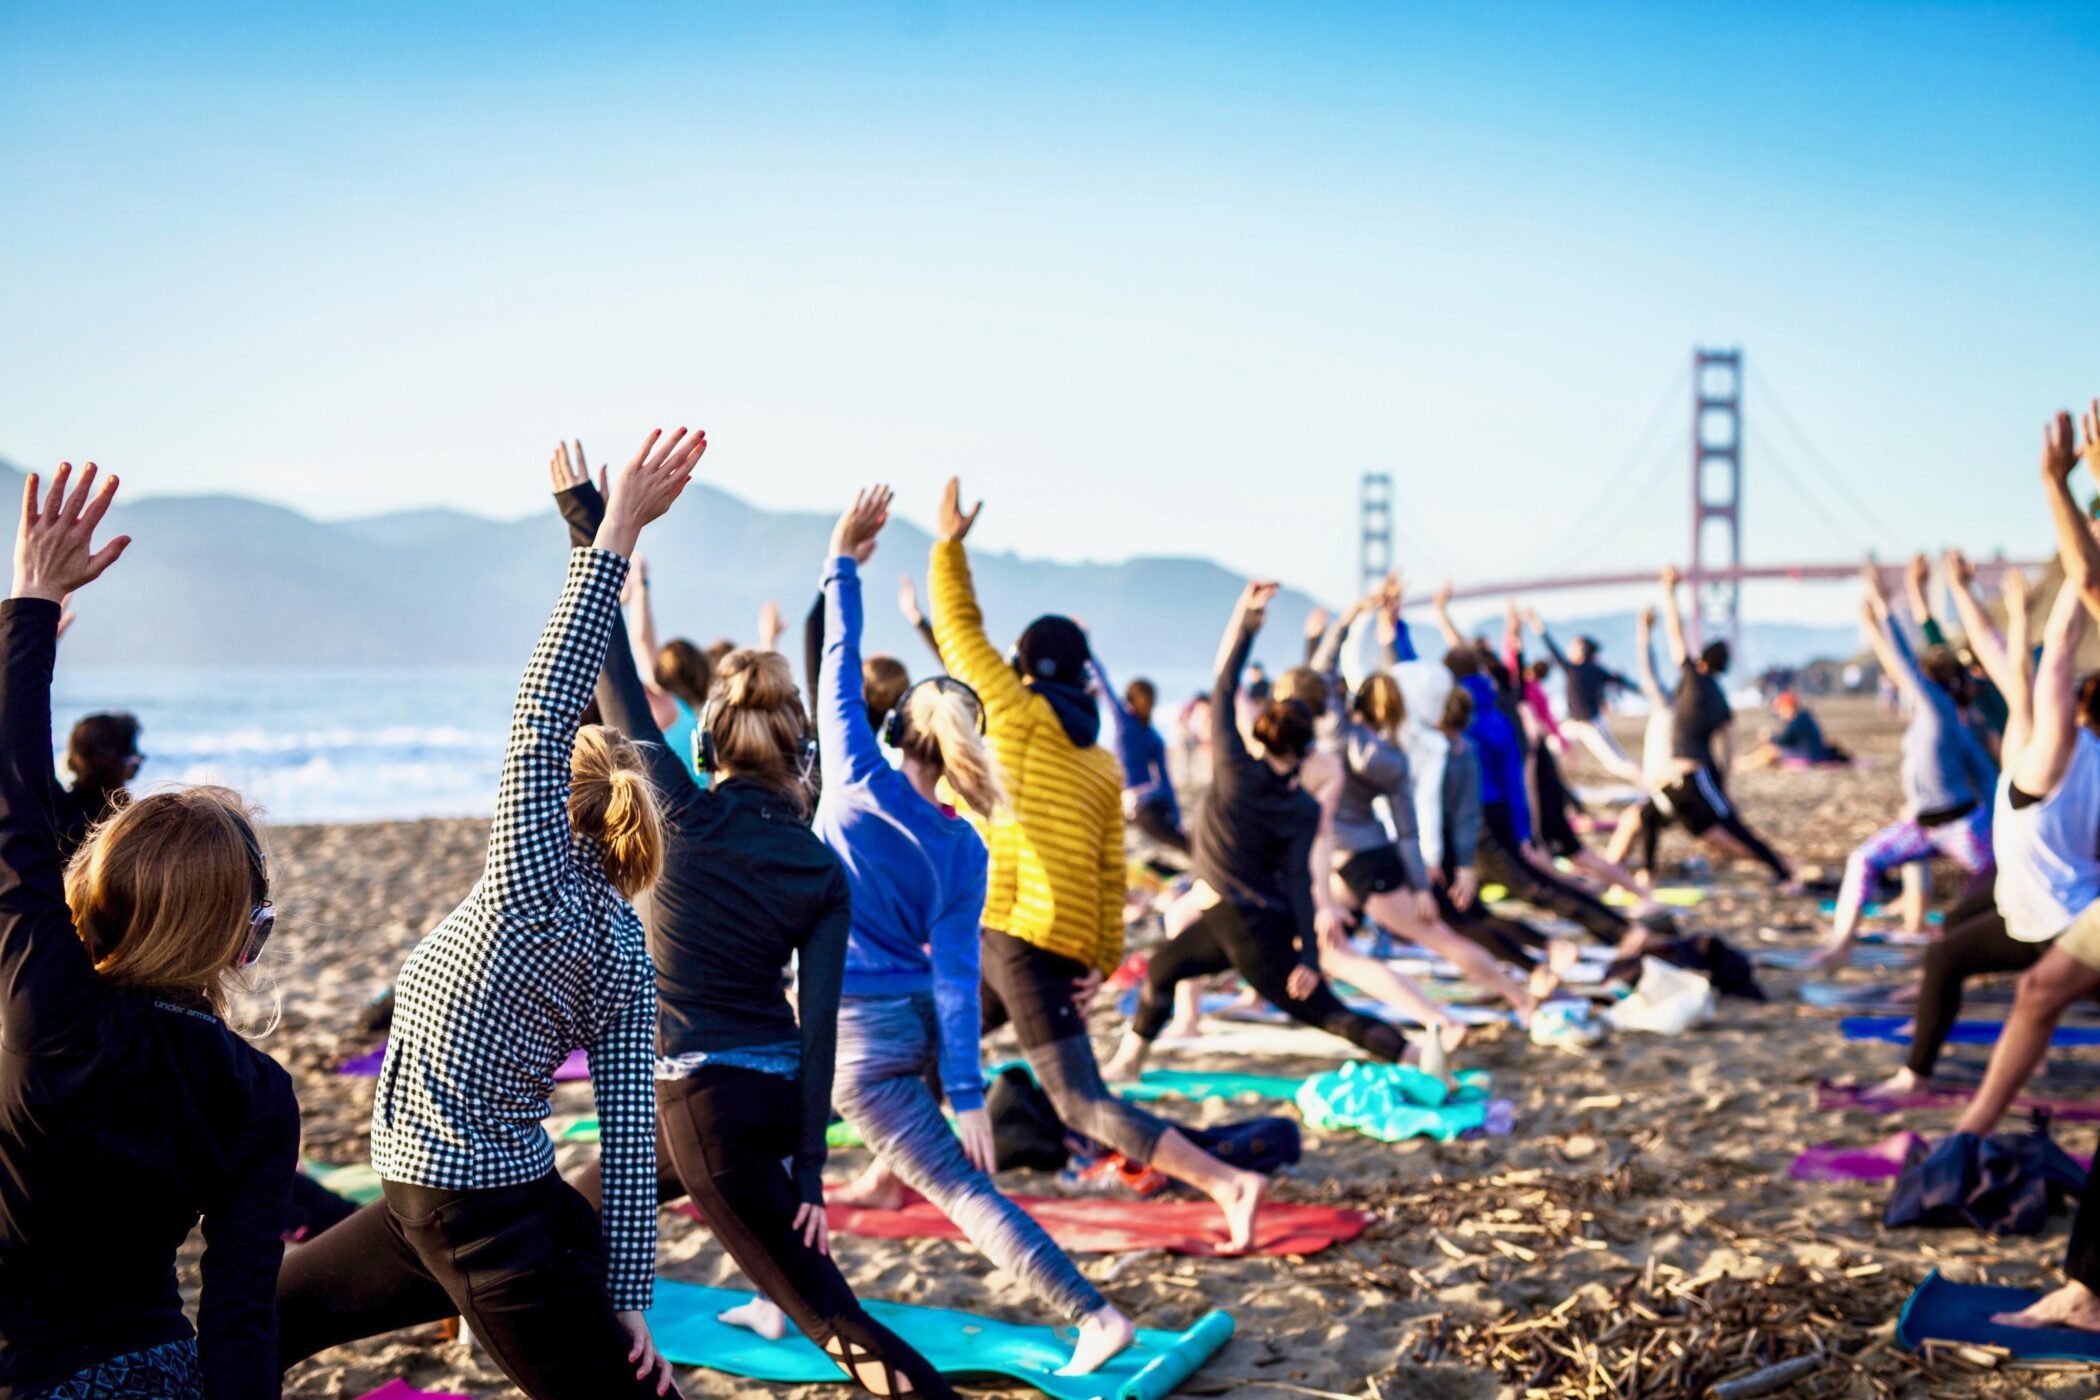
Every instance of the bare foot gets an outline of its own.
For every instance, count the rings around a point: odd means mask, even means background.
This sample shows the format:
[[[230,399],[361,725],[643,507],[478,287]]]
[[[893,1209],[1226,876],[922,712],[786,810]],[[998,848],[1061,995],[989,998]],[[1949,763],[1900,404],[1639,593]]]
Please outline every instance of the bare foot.
[[[718,1321],[751,1331],[771,1341],[781,1340],[785,1333],[787,1320],[784,1311],[761,1294],[746,1303],[716,1314]]]
[[[1908,1095],[1931,1087],[1930,1080],[1905,1067],[1885,1081],[1868,1089],[1860,1096],[1864,1099],[1890,1098]]]
[[[903,1205],[904,1186],[900,1178],[883,1162],[875,1161],[849,1184],[827,1192],[828,1200],[837,1204],[881,1210],[897,1210]]]
[[[2039,1299],[2027,1308],[2017,1312],[1995,1315],[1990,1321],[2000,1325],[2025,1328],[2061,1327],[2100,1333],[2100,1296],[2081,1284],[2073,1281]]]
[[[1228,1241],[1223,1252],[1231,1254],[1246,1253],[1253,1245],[1256,1219],[1270,1185],[1268,1178],[1254,1172],[1236,1171],[1229,1185],[1213,1199],[1225,1213],[1228,1235]]]
[[[1177,1015],[1162,1030],[1162,1036],[1169,1038],[1186,1039],[1198,1037],[1202,1034],[1200,1016],[1195,1018],[1183,1018]]]
[[[1079,1325],[1079,1335],[1072,1357],[1056,1374],[1070,1376],[1090,1374],[1132,1344],[1135,1338],[1135,1328],[1129,1319],[1111,1304],[1085,1317]]]
[[[1143,1063],[1149,1049],[1149,1045],[1133,1036],[1128,1036],[1113,1057],[1100,1067],[1103,1081],[1107,1083],[1136,1082],[1141,1076]]]

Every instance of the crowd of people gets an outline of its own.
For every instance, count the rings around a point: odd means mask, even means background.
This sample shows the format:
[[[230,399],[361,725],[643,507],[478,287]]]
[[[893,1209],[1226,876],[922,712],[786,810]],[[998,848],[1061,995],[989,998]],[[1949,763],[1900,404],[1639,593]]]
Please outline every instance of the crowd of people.
[[[481,879],[401,965],[370,1127],[381,1198],[284,1253],[301,1131],[290,1077],[225,1020],[276,921],[264,833],[239,794],[208,786],[130,795],[142,758],[135,719],[97,714],[76,726],[55,779],[50,681],[68,599],[117,562],[129,541],[94,539],[118,487],[92,464],[27,482],[0,649],[0,1393],[17,1397],[276,1396],[284,1369],[327,1348],[455,1315],[528,1396],[667,1395],[674,1381],[649,1332],[660,1203],[689,1196],[760,1298],[725,1319],[777,1338],[792,1324],[870,1395],[954,1394],[942,1373],[866,1309],[833,1256],[823,1172],[834,1114],[870,1148],[873,1165],[830,1199],[881,1206],[920,1193],[1075,1336],[1067,1371],[1088,1374],[1132,1344],[1134,1325],[1000,1187],[981,1045],[1005,1026],[1063,1127],[1215,1202],[1226,1249],[1251,1245],[1270,1183],[1112,1087],[1138,1075],[1161,1037],[1201,1033],[1201,989],[1216,976],[1375,1059],[1445,1074],[1466,1027],[1386,957],[1390,939],[1448,962],[1544,1044],[1571,1032],[1548,1013],[1590,941],[1629,979],[1649,956],[1715,968],[1717,952],[1654,897],[1659,839],[1674,827],[1714,860],[1749,863],[1789,900],[1812,888],[1747,819],[1730,783],[1736,768],[1845,762],[1790,693],[1774,706],[1780,727],[1738,756],[1726,641],[1692,646],[1670,569],[1640,623],[1632,677],[1511,605],[1497,639],[1467,637],[1432,596],[1440,654],[1419,652],[1400,577],[1307,627],[1300,662],[1272,678],[1250,664],[1278,587],[1248,583],[1224,628],[1212,685],[1180,715],[1184,775],[1200,770],[1205,795],[1185,810],[1151,681],[1114,686],[1078,621],[1039,616],[1002,650],[979,608],[966,543],[979,514],[951,479],[939,500],[924,610],[908,578],[898,600],[937,663],[927,675],[864,648],[863,573],[890,517],[889,488],[869,487],[843,511],[820,561],[799,683],[770,608],[753,647],[658,639],[641,536],[676,504],[707,448],[704,433],[651,433],[622,470],[592,478],[577,443],[549,463],[569,566],[518,688]],[[2100,544],[2067,485],[2080,458],[2100,467],[2100,402],[2077,429],[2066,414],[2049,424],[2042,470],[2065,580],[2031,649],[2026,578],[2005,569],[2002,629],[1958,553],[1946,561],[1968,654],[1949,646],[1914,566],[1899,604],[1870,565],[1862,616],[1876,657],[1905,700],[1901,810],[1846,862],[1822,956],[1836,963],[1904,869],[1950,860],[1967,882],[1923,964],[1911,1061],[1882,1093],[1927,1086],[1968,977],[2021,972],[2015,1009],[1959,1131],[1988,1134],[2039,1061],[2058,1018],[2100,980],[2100,685],[2077,669],[2088,612],[2100,613]],[[602,1134],[597,1166],[564,1180],[546,1127],[557,1066],[587,1054]],[[2100,1329],[2100,1201],[2080,1208],[2066,1286],[2019,1319]],[[1126,968],[1127,830],[1170,875],[1161,940]],[[1088,1014],[1118,973],[1134,978],[1135,1006],[1112,1060],[1097,1061]],[[1577,799],[1561,763],[1579,751],[1623,791],[1616,819]],[[205,1252],[194,1328],[176,1286],[175,1252],[201,1219]],[[1646,701],[1638,758],[1609,727],[1615,694]]]

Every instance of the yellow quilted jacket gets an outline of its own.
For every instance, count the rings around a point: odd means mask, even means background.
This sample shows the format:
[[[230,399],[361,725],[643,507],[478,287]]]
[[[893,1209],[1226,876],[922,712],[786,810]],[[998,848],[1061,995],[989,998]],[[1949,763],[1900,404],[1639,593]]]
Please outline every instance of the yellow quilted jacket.
[[[986,635],[962,543],[939,541],[932,549],[929,579],[934,636],[947,671],[973,688],[985,704],[988,742],[997,760],[1010,805],[980,823],[990,855],[984,925],[1110,974],[1122,959],[1126,873],[1121,795],[1123,777],[1118,760],[1099,745],[1080,748],[1067,735],[1050,703],[1030,690]]]

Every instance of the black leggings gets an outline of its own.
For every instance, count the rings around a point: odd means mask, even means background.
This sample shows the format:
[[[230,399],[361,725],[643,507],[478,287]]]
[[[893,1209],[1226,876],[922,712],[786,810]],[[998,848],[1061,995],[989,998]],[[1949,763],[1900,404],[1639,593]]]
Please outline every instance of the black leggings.
[[[1942,936],[1927,947],[1923,962],[1908,1067],[1919,1076],[1931,1076],[1946,1037],[1960,1013],[1964,981],[1977,975],[2023,972],[2036,964],[2050,944],[2012,939],[1994,905],[1985,902],[1983,908],[1956,922],[1952,921]]]
[[[1481,899],[1475,898],[1467,909],[1460,910],[1451,899],[1446,888],[1447,883],[1433,884],[1432,889],[1441,918],[1453,931],[1480,946],[1500,961],[1526,968],[1540,961],[1551,945],[1550,938],[1528,924],[1492,912]]]
[[[1482,881],[1503,884],[1511,896],[1571,920],[1602,941],[1615,942],[1629,930],[1629,922],[1594,895],[1525,858],[1516,839],[1513,818],[1506,803],[1484,804],[1476,867]]]
[[[983,929],[981,949],[981,1031],[987,1034],[1011,1020],[1029,1066],[1066,1126],[1138,1163],[1150,1163],[1169,1124],[1112,1093],[1102,1079],[1084,1018],[1074,1000],[1074,983],[1085,978],[1090,969],[1077,961],[1051,953],[1001,931]]]
[[[691,1077],[657,1083],[657,1156],[659,1202],[691,1197],[717,1239],[750,1282],[785,1313],[809,1339],[837,1359],[841,1354],[858,1363],[880,1363],[889,1374],[887,1392],[862,1384],[874,1394],[898,1394],[897,1375],[906,1376],[916,1393],[937,1397],[956,1396],[948,1382],[908,1344],[869,1315],[832,1259],[806,1246],[793,1222],[803,1203],[785,1161],[795,1154],[799,1138],[799,1106],[791,1086],[780,1076],[732,1066],[704,1065]],[[592,1204],[602,1200],[601,1170],[595,1165],[576,1178],[576,1188]]]
[[[1185,855],[1191,852],[1190,840],[1174,812],[1163,803],[1149,803],[1138,807],[1135,811],[1132,824],[1153,840]]]
[[[485,1190],[447,1191],[386,1182],[385,1196],[286,1255],[277,1292],[279,1365],[283,1369],[329,1347],[460,1314],[510,1380],[534,1400],[655,1395],[653,1380],[638,1379],[627,1358],[633,1342],[609,1303],[605,1283],[605,1249],[598,1215],[579,1193],[551,1174],[529,1184]]]
[[[1322,980],[1309,997],[1297,998],[1287,990],[1287,979],[1297,964],[1293,923],[1288,913],[1245,906],[1227,900],[1205,911],[1194,924],[1152,953],[1132,1029],[1142,1040],[1154,1040],[1170,1018],[1176,984],[1231,968],[1268,1001],[1300,1022],[1345,1038],[1383,1061],[1398,1063],[1406,1045],[1400,1032],[1390,1023],[1350,1010]]]

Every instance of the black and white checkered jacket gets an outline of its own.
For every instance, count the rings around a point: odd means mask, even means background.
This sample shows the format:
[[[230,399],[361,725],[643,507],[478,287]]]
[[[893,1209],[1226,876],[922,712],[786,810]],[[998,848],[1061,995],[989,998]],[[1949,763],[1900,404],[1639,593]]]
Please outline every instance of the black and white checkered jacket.
[[[573,737],[603,661],[627,567],[625,558],[599,549],[574,550],[563,594],[533,653],[518,692],[483,877],[461,905],[411,952],[398,977],[394,1019],[373,1106],[372,1165],[383,1179],[443,1189],[489,1189],[529,1182],[554,1170],[553,1145],[545,1129],[555,1068],[577,1047],[588,1052],[600,1121],[610,1300],[616,1309],[645,1309],[652,1297],[657,1215],[652,1067],[657,991],[640,921],[604,878],[598,847],[572,833],[567,814]]]

